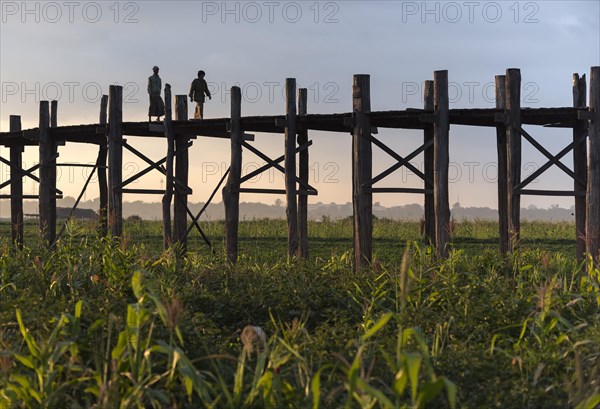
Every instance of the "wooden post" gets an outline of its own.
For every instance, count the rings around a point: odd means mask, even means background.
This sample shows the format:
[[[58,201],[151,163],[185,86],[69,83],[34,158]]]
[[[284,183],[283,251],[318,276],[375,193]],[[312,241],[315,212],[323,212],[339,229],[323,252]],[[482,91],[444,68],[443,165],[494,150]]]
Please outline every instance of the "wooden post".
[[[49,132],[50,122],[50,118],[49,105],[48,101],[41,101],[40,106],[39,129],[39,161],[40,165],[39,200],[39,217],[41,237],[43,245],[53,246],[56,236],[56,159],[57,147],[55,142],[51,137]]]
[[[22,153],[24,150],[24,146],[10,146],[10,162],[12,166],[10,171],[11,189],[11,234],[12,244],[21,250],[23,246],[23,187],[22,174],[15,169],[22,169]],[[10,132],[14,132],[21,131],[21,117],[10,115]]]
[[[435,242],[435,214],[434,195],[425,193],[424,198],[424,242],[430,244]],[[427,178],[432,181],[434,180],[434,146],[432,145],[424,150],[424,173]],[[427,111],[434,111],[434,83],[431,79],[424,82],[424,109]],[[424,130],[424,144],[429,143],[434,137],[434,129],[433,124],[427,124]],[[433,190],[433,185],[427,181],[424,181],[424,188],[428,190]]]
[[[298,197],[298,256],[304,259],[308,259],[309,255],[308,240],[308,194],[300,193]],[[299,153],[299,179],[308,184],[309,178],[309,153],[307,148]],[[298,115],[303,116],[307,115],[307,88],[300,88],[298,91]],[[308,131],[305,129],[298,129],[297,145],[300,146],[308,142]]]
[[[171,244],[172,240],[171,207],[173,192],[173,165],[175,144],[174,135],[172,127],[172,113],[171,88],[170,84],[166,84],[164,89],[165,103],[165,115],[164,122],[165,136],[167,140],[167,145],[165,185],[165,192],[163,196],[162,203],[163,229],[163,245],[164,249],[168,249]]]
[[[187,240],[186,236],[187,224],[187,207],[188,195],[181,185],[175,184],[175,191],[176,196],[174,204],[174,213],[173,240],[181,245],[182,254],[187,253]],[[187,186],[188,182],[189,164],[189,153],[187,149],[188,139],[187,135],[179,134],[175,134],[175,144],[177,155],[175,162],[175,178],[183,184]],[[180,121],[184,121],[188,120],[188,108],[186,95],[177,95],[175,98],[175,108],[176,120]]]
[[[588,165],[587,194],[586,227],[586,241],[587,253],[592,256],[597,266],[600,264],[600,256],[599,252],[600,246],[600,66],[591,67],[590,82],[590,87],[589,110],[593,116],[589,123],[589,142]]]
[[[109,167],[108,171],[109,177],[109,224],[111,227],[111,232],[113,236],[120,237],[123,231],[122,200],[122,192],[119,186],[122,181],[122,142],[123,138],[122,129],[122,102],[123,90],[122,86],[111,85],[109,91],[109,130],[108,141]]]
[[[284,163],[285,173],[286,209],[288,232],[288,259],[296,256],[298,249],[298,225],[296,176],[296,155],[295,151],[296,145],[297,116],[296,111],[296,80],[293,78],[286,78],[286,116],[285,139],[285,155]]]
[[[238,244],[239,204],[239,185],[241,176],[243,131],[241,127],[241,91],[239,87],[235,86],[231,88],[231,121],[230,125],[231,141],[231,159],[230,170],[226,186],[222,190],[225,209],[225,215],[226,221],[225,228],[227,257],[229,262],[233,264],[237,263]]]
[[[521,121],[520,95],[521,85],[521,75],[519,69],[507,69],[505,78],[507,125],[506,123],[508,151],[507,162],[507,173],[508,213],[510,250],[514,250],[519,240],[520,232],[520,193],[515,188],[521,181],[521,137],[520,133]]]
[[[371,262],[372,258],[372,193],[363,185],[372,179],[372,149],[369,137],[371,133],[370,115],[371,110],[370,95],[370,76],[363,74],[353,76],[353,109],[354,121],[352,153],[353,177],[353,202],[354,242],[354,264],[355,272],[359,272]]]
[[[448,256],[449,231],[450,217],[448,181],[449,163],[449,108],[448,85],[448,72],[444,70],[434,72],[434,106],[435,110],[434,114],[435,118],[434,123],[434,193],[435,215],[436,247],[436,253],[438,258],[444,258]]]
[[[106,166],[108,150],[107,143],[105,142],[99,145],[99,149],[97,161],[98,169],[97,167],[99,188],[99,214],[100,232],[101,236],[106,236],[108,229],[108,187]],[[108,96],[103,94],[101,101],[99,120],[100,126],[105,128],[107,124],[107,118]]]
[[[504,122],[498,122],[496,129],[497,153],[497,175],[498,203],[499,231],[499,249],[501,254],[506,254],[509,249],[509,235],[507,177],[507,157],[506,126]],[[501,110],[503,114],[506,109],[506,75],[497,75],[495,78],[495,91],[496,109]]]
[[[586,197],[575,195],[575,216],[577,249],[577,259],[582,262],[586,248],[585,236],[586,226]],[[573,147],[573,169],[577,178],[584,182],[582,185],[576,178],[574,181],[574,191],[586,191],[587,185],[587,147],[586,140]],[[573,76],[573,85],[572,89],[573,95],[573,106],[576,108],[584,108],[587,104],[586,78],[585,74],[580,78],[576,72]],[[573,129],[573,141],[576,142],[588,129],[588,122],[581,119]]]
[[[50,127],[52,128],[56,128],[57,126],[57,109],[58,101],[54,100],[50,102]]]

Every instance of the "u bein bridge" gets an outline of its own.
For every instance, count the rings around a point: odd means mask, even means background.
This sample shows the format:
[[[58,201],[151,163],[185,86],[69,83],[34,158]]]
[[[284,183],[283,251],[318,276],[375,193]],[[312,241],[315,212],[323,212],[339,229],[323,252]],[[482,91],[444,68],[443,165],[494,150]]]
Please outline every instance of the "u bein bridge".
[[[355,269],[359,270],[370,263],[372,256],[372,194],[377,193],[424,194],[425,238],[435,245],[437,257],[448,257],[450,213],[448,187],[450,125],[465,125],[496,128],[498,162],[499,251],[506,254],[518,244],[520,227],[520,199],[522,195],[571,196],[575,197],[575,213],[577,236],[577,254],[580,260],[588,253],[598,260],[600,220],[600,67],[591,67],[588,106],[585,75],[573,74],[573,102],[571,107],[547,108],[520,108],[521,73],[519,69],[507,69],[506,74],[495,76],[495,109],[449,109],[448,71],[435,71],[433,80],[424,81],[424,108],[389,111],[371,111],[369,75],[355,75],[353,79],[353,112],[332,114],[307,114],[307,89],[296,90],[296,79],[286,79],[286,114],[276,116],[241,116],[241,89],[232,86],[230,118],[188,120],[187,96],[175,95],[175,116],[173,120],[171,88],[167,83],[165,90],[166,117],[162,123],[124,122],[122,114],[122,86],[110,86],[109,96],[102,96],[98,124],[58,127],[57,122],[57,102],[40,101],[39,128],[22,130],[20,116],[10,116],[10,131],[0,133],[0,143],[10,149],[10,160],[0,157],[0,161],[10,167],[10,178],[0,188],[10,185],[10,194],[0,196],[11,201],[12,242],[19,247],[23,245],[23,199],[38,199],[40,228],[43,244],[53,247],[64,232],[64,225],[57,235],[56,200],[63,196],[57,185],[57,166],[88,166],[92,168],[71,213],[76,209],[95,171],[99,182],[101,233],[119,237],[123,232],[122,200],[126,193],[162,195],[165,249],[176,242],[183,251],[187,251],[187,237],[194,228],[210,243],[199,223],[200,216],[225,181],[222,191],[226,218],[226,248],[228,261],[235,263],[238,255],[239,202],[241,193],[282,194],[287,198],[288,256],[308,258],[307,197],[318,193],[309,183],[309,131],[314,130],[352,134],[352,177]],[[188,207],[188,195],[193,192],[188,183],[189,149],[198,136],[231,139],[231,156],[229,168],[198,214],[193,214]],[[397,152],[375,137],[378,128],[423,129],[423,145],[405,155]],[[572,129],[572,141],[555,156],[528,132],[523,129],[523,124]],[[98,144],[98,158],[94,165],[58,163],[58,147],[70,143]],[[554,164],[574,180],[573,187],[567,190],[532,190],[528,184]],[[249,132],[279,133],[284,135],[284,153],[273,160],[251,144],[255,136]],[[123,136],[167,138],[167,155],[159,161],[151,160]],[[378,183],[404,165],[423,180],[423,188],[377,187]],[[523,138],[549,160],[526,179],[521,178],[521,152]],[[243,183],[272,167],[285,174],[285,186],[281,189],[244,188]],[[129,184],[151,171],[159,171],[166,179],[165,190],[128,188]],[[148,165],[145,169],[124,181],[122,171],[123,149],[129,150]],[[373,144],[397,161],[394,165],[373,177],[372,154]],[[241,176],[243,150],[265,161],[265,165],[247,175]],[[26,146],[39,146],[39,164],[23,170],[21,156]],[[39,195],[24,195],[22,185],[24,176],[39,183]],[[409,162],[424,153],[424,169],[423,173]],[[572,150],[573,170],[560,161]]]

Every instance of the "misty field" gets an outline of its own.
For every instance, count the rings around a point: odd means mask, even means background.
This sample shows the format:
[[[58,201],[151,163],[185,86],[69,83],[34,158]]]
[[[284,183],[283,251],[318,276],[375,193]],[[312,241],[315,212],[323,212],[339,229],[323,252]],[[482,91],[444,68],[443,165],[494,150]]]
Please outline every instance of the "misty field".
[[[259,220],[240,222],[240,261],[234,268],[224,261],[223,223],[202,224],[214,247],[214,255],[195,231],[191,236],[189,256],[182,261],[161,249],[161,223],[126,220],[124,239],[98,238],[93,225],[80,222],[71,224],[53,254],[37,246],[39,230],[35,224],[25,225],[27,249],[11,253],[9,224],[1,224],[0,293],[0,408],[442,408],[596,408],[600,403],[600,271],[575,260],[575,234],[573,223],[523,223],[521,247],[511,255],[502,258],[497,252],[497,225],[489,222],[461,222],[456,225],[450,259],[438,262],[420,237],[419,224],[380,220],[374,222],[374,262],[369,270],[357,275],[352,272],[352,225],[349,219],[338,221],[309,222],[310,261],[287,260],[285,221]],[[266,341],[244,349],[239,336],[245,325],[260,326],[266,332]]]

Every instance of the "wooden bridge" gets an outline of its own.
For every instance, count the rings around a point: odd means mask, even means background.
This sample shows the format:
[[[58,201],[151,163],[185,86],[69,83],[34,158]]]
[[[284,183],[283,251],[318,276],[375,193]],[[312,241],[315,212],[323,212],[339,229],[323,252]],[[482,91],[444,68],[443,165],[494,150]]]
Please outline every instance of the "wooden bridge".
[[[76,209],[94,173],[98,172],[100,203],[100,224],[102,232],[120,236],[123,228],[122,199],[125,193],[158,194],[163,196],[164,247],[178,243],[184,252],[187,248],[187,236],[195,227],[210,246],[199,222],[201,214],[225,181],[222,191],[226,217],[226,248],[229,261],[236,263],[238,250],[239,200],[241,193],[285,194],[287,200],[288,256],[308,257],[307,196],[318,194],[308,181],[309,130],[352,133],[352,175],[355,269],[361,269],[372,260],[372,193],[407,193],[424,195],[425,238],[434,244],[439,258],[448,256],[450,214],[448,192],[449,142],[450,125],[465,125],[496,128],[498,167],[499,248],[503,254],[518,244],[520,227],[520,196],[527,195],[574,196],[577,236],[577,253],[580,260],[587,252],[598,261],[600,221],[600,67],[591,67],[589,107],[586,103],[586,77],[573,74],[573,101],[570,107],[548,108],[520,108],[521,75],[519,69],[507,69],[506,74],[495,76],[496,107],[487,109],[449,109],[448,71],[435,71],[433,80],[424,81],[424,108],[392,111],[371,111],[369,75],[355,75],[353,79],[353,112],[332,114],[307,114],[307,89],[296,90],[296,79],[286,79],[286,115],[241,117],[241,93],[239,87],[231,87],[231,118],[188,120],[187,96],[175,95],[175,116],[173,120],[171,88],[167,83],[165,90],[166,115],[163,123],[122,122],[122,86],[111,86],[108,96],[102,96],[99,122],[95,124],[57,127],[57,102],[40,101],[39,128],[22,130],[19,116],[10,116],[10,131],[0,133],[0,144],[10,148],[10,159],[0,158],[11,169],[10,180],[2,184],[0,188],[10,185],[10,194],[0,196],[11,200],[12,241],[17,246],[23,246],[23,199],[39,199],[39,221],[44,243],[52,247],[62,235],[64,227],[57,234],[56,217],[56,199],[63,196],[56,184],[56,166],[89,166],[93,168],[75,204]],[[198,214],[192,214],[186,201],[193,190],[188,185],[189,150],[197,136],[231,138],[231,159],[229,168]],[[376,137],[378,128],[423,129],[423,144],[408,154],[397,153]],[[556,155],[549,153],[540,142],[522,128],[524,124],[571,129],[572,141]],[[98,158],[94,165],[57,163],[58,147],[70,143],[88,143],[98,145]],[[554,164],[574,180],[573,186],[564,190],[532,190],[527,185]],[[152,161],[123,136],[167,138],[167,155],[159,161]],[[284,152],[279,158],[270,158],[251,144],[255,132],[284,134]],[[522,181],[521,174],[521,148],[523,138],[548,158],[548,162]],[[377,183],[404,165],[423,180],[423,188],[377,187]],[[244,187],[244,182],[273,167],[286,175],[283,189],[260,189]],[[151,171],[158,171],[166,177],[166,189],[131,189],[127,185]],[[146,169],[123,181],[122,168],[122,149],[127,149],[147,164]],[[394,165],[377,175],[372,175],[372,153],[373,145],[397,160]],[[265,165],[247,175],[241,175],[243,150],[265,160]],[[27,169],[22,168],[21,156],[25,146],[39,146],[39,164]],[[39,182],[39,196],[22,194],[22,180],[25,176]],[[424,172],[413,166],[410,161],[424,153]],[[560,160],[572,151],[574,168],[566,167]]]

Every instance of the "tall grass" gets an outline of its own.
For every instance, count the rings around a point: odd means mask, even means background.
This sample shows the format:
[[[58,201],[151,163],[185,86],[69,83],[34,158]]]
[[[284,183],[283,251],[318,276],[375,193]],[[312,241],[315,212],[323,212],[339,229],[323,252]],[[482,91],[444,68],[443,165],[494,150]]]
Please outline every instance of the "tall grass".
[[[600,402],[600,352],[600,272],[589,263],[583,269],[573,258],[575,248],[569,224],[524,223],[522,248],[509,257],[498,256],[494,223],[468,222],[456,224],[454,248],[448,260],[436,261],[431,248],[419,243],[419,224],[376,220],[374,227],[376,258],[370,270],[355,276],[351,264],[351,227],[347,220],[310,223],[311,260],[286,260],[285,224],[281,221],[244,221],[240,228],[242,258],[235,268],[225,263],[220,239],[213,240],[216,256],[194,239],[189,256],[183,262],[161,249],[159,223],[145,222],[125,225],[128,237],[120,243],[110,238],[98,239],[91,227],[74,224],[52,254],[37,248],[33,232],[27,240],[33,246],[12,254],[5,241],[0,259],[0,408],[34,407],[111,408],[116,407],[321,408],[506,407],[563,407],[594,408]],[[268,335],[265,345],[249,354],[238,338],[245,325],[260,325]],[[223,225],[215,221],[204,226],[212,239],[221,236]]]

